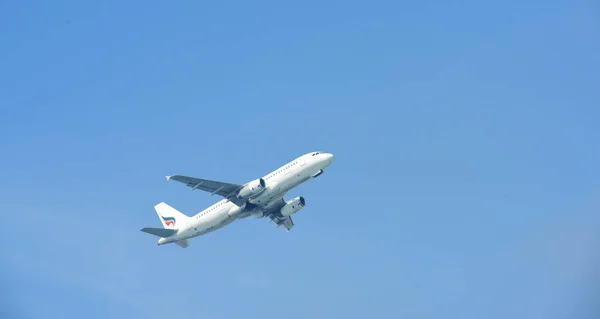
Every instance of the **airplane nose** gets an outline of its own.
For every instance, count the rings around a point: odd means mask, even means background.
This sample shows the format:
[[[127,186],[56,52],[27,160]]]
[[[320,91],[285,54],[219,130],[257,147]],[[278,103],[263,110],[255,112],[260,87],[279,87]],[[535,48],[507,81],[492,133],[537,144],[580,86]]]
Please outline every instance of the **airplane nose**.
[[[326,154],[325,155],[325,159],[328,165],[329,165],[333,162],[335,158],[333,154],[328,153]]]

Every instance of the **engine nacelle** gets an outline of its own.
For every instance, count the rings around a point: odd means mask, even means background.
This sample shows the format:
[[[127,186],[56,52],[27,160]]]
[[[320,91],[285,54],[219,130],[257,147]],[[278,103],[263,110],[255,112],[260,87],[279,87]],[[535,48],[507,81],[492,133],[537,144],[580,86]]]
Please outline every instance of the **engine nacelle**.
[[[297,212],[304,207],[305,207],[305,199],[301,196],[300,196],[286,202],[286,204],[282,207],[280,211],[283,216],[287,217]]]
[[[237,197],[239,199],[247,199],[251,197],[255,197],[258,196],[263,193],[266,189],[266,184],[264,180],[265,179],[259,178],[247,184],[238,192]]]

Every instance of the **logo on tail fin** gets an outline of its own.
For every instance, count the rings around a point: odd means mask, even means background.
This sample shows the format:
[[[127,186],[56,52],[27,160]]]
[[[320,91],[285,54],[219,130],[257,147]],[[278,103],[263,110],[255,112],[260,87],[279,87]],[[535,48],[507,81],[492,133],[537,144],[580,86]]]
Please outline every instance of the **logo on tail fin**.
[[[174,226],[176,221],[177,220],[173,217],[166,217],[166,218],[161,215],[160,217],[162,218],[166,226]]]

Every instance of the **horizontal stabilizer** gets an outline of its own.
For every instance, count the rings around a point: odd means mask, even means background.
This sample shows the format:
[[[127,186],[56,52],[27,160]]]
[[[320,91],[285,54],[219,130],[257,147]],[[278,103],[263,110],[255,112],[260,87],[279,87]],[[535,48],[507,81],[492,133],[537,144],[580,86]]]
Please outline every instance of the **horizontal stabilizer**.
[[[189,243],[187,239],[183,239],[185,240],[180,240],[175,242],[175,244],[176,244],[182,248],[187,248],[189,245]]]
[[[164,237],[163,238],[169,237],[177,233],[177,230],[175,229],[154,228],[151,228],[147,227],[140,230],[144,232],[160,237]]]

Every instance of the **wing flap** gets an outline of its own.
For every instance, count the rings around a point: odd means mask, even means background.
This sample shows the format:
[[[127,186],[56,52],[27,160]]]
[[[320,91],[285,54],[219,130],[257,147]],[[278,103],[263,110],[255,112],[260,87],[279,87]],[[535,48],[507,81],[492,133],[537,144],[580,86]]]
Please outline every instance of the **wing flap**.
[[[295,225],[291,217],[291,216],[286,217],[280,216],[270,216],[272,222],[273,221],[278,227],[282,226],[289,232],[294,226]]]

